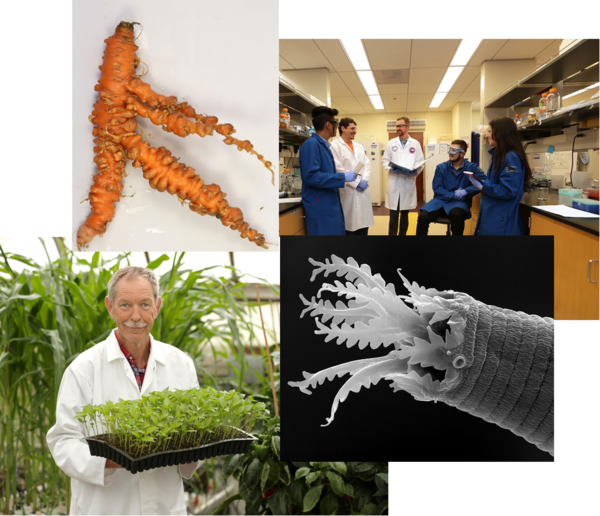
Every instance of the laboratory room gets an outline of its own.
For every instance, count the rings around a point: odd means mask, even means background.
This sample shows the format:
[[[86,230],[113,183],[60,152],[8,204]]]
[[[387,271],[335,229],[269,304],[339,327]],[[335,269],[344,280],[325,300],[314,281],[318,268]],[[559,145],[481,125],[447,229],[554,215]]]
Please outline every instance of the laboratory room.
[[[599,319],[599,194],[599,40],[593,39],[346,39],[304,40],[281,39],[279,43],[279,235],[414,236],[554,235],[555,319]]]

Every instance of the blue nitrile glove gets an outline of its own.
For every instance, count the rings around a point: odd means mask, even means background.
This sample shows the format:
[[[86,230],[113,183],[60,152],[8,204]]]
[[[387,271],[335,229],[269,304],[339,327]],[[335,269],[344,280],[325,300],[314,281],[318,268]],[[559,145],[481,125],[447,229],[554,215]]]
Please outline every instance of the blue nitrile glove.
[[[353,182],[356,178],[357,177],[357,173],[355,172],[344,172],[345,178],[345,182]]]
[[[368,182],[366,180],[362,179],[361,180],[359,184],[356,189],[360,192],[364,191],[368,186]]]
[[[416,169],[415,171],[408,173],[404,173],[405,176],[409,177],[413,177],[419,174],[419,169]]]
[[[464,189],[459,189],[455,191],[453,196],[452,199],[459,200],[461,200],[467,196],[467,191]]]
[[[478,181],[475,177],[469,175],[468,178],[469,180],[472,184],[474,186],[478,189],[481,190],[482,188],[482,183]]]
[[[390,168],[390,172],[395,173],[393,174],[398,174],[402,173],[400,168],[393,165]]]

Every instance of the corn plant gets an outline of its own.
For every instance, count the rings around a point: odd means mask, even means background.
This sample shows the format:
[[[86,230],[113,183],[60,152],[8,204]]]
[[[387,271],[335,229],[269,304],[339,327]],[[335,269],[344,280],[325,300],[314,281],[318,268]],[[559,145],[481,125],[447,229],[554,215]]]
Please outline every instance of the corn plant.
[[[200,389],[180,390],[171,391],[167,389],[151,393],[136,400],[119,400],[118,404],[110,401],[100,405],[86,405],[74,418],[85,425],[88,436],[93,436],[116,446],[134,458],[150,454],[174,449],[191,448],[214,442],[240,437],[240,430],[249,433],[258,419],[265,419],[268,415],[264,403],[257,403],[233,391],[223,392],[208,387]]]

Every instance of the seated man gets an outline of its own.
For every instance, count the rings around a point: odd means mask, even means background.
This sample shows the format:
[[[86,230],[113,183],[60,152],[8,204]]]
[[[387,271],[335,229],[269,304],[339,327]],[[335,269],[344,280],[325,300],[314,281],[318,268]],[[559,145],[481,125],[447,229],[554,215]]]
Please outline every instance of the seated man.
[[[435,197],[421,209],[418,219],[416,233],[418,235],[427,235],[429,224],[434,221],[440,216],[447,215],[450,219],[452,236],[463,236],[465,221],[471,217],[470,209],[472,202],[472,197],[481,192],[473,186],[464,171],[472,172],[481,181],[486,179],[484,172],[476,165],[463,158],[468,146],[463,140],[454,140],[449,148],[449,161],[441,164],[436,167],[432,185]]]

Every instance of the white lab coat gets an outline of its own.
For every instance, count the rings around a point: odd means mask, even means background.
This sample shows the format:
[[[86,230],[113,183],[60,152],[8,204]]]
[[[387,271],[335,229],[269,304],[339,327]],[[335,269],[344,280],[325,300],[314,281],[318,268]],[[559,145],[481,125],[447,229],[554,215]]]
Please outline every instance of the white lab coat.
[[[340,198],[343,210],[345,221],[345,227],[347,231],[355,231],[362,228],[374,226],[374,220],[372,206],[369,188],[361,192],[357,191],[356,188],[362,179],[369,181],[371,174],[371,168],[370,163],[361,144],[353,142],[354,153],[341,137],[332,142],[330,149],[334,157],[337,172],[345,172],[354,170],[358,162],[362,162],[364,166],[360,172],[361,177],[357,177],[356,181],[346,183],[344,188],[340,189]]]
[[[416,179],[418,175],[411,177],[390,172],[389,161],[412,170],[414,165],[424,160],[423,153],[419,142],[409,136],[408,140],[403,149],[399,136],[394,138],[388,142],[381,162],[384,169],[388,170],[388,180],[385,205],[387,209],[399,210],[407,210],[417,208]],[[420,166],[419,174],[423,171],[423,166]],[[400,208],[398,208],[398,202],[400,198]],[[412,153],[410,149],[414,149]]]
[[[186,354],[172,346],[152,339],[150,354],[141,393],[138,387],[130,365],[120,348],[113,331],[107,339],[79,355],[66,370],[62,379],[57,402],[56,423],[47,434],[47,444],[56,463],[71,479],[71,499],[70,514],[186,514],[182,477],[190,478],[201,462],[185,465],[156,468],[132,475],[125,469],[105,469],[106,459],[91,456],[87,442],[83,438],[86,434],[85,426],[72,418],[87,404],[99,405],[107,401],[119,402],[119,398],[126,400],[138,399],[143,395],[168,388],[177,389],[199,388],[193,360]]]

